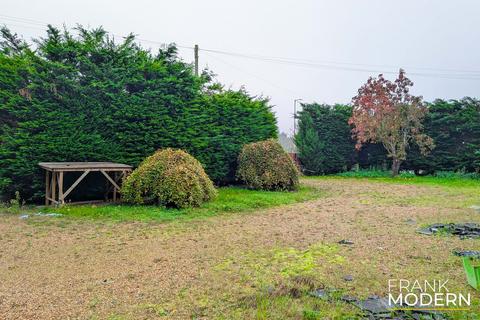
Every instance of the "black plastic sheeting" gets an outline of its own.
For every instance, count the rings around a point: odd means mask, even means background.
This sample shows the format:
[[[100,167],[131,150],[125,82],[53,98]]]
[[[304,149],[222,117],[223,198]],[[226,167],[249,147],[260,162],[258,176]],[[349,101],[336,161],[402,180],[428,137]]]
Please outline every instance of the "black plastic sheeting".
[[[480,225],[475,223],[460,223],[456,224],[454,223],[444,224],[440,223],[436,223],[424,228],[417,230],[418,233],[428,235],[433,235],[439,233],[446,233],[458,236],[462,239],[476,238],[480,238]]]

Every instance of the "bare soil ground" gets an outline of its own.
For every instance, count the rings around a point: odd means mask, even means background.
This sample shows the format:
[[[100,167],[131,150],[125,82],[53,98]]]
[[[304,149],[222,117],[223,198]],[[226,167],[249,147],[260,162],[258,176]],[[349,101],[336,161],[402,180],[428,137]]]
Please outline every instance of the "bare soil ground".
[[[456,203],[461,195],[437,187],[387,184],[351,179],[314,179],[303,181],[327,192],[327,196],[308,202],[263,210],[250,214],[221,216],[187,223],[131,223],[97,222],[64,218],[38,218],[22,220],[17,216],[3,214],[0,219],[0,319],[83,319],[222,318],[261,318],[256,304],[240,303],[246,294],[261,291],[255,278],[277,279],[275,265],[268,265],[268,254],[289,248],[304,250],[319,244],[331,245],[335,250],[333,260],[329,258],[314,269],[318,277],[314,280],[323,286],[341,288],[349,294],[363,297],[387,292],[387,281],[391,278],[422,279],[449,279],[450,289],[472,294],[473,299],[478,301],[480,295],[467,286],[460,260],[451,254],[454,249],[480,250],[480,240],[463,240],[449,236],[423,236],[414,231],[422,225],[438,222],[480,222],[480,214]],[[298,305],[292,305],[283,317],[302,318]],[[337,242],[343,239],[355,241],[353,246],[337,246]],[[342,279],[347,273],[355,279],[348,283]],[[480,312],[477,302],[471,312]],[[349,310],[349,306],[334,306],[341,309]],[[278,317],[272,312],[267,318]],[[268,268],[274,275],[265,273]]]

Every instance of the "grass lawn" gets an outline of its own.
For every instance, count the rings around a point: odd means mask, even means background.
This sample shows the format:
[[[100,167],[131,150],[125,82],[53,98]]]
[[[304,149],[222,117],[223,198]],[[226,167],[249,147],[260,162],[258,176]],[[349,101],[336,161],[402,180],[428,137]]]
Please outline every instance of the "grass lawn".
[[[433,186],[452,187],[478,187],[480,184],[480,175],[471,175],[475,178],[468,177],[468,175],[454,174],[454,173],[437,176],[416,176],[412,173],[402,172],[398,177],[391,177],[389,171],[362,170],[357,172],[353,171],[347,172],[334,176],[328,176],[328,178],[333,178],[368,179],[368,181],[376,181],[388,183],[409,184],[429,185]],[[323,177],[308,177],[314,179]]]
[[[60,218],[33,217],[23,220],[16,215],[5,214],[0,221],[0,281],[2,287],[0,313],[4,319],[68,318],[124,320],[137,319],[358,319],[363,316],[358,309],[340,298],[347,295],[363,298],[373,295],[385,296],[388,292],[388,279],[448,280],[448,290],[471,295],[472,305],[466,310],[444,312],[453,319],[477,319],[480,314],[480,294],[467,284],[461,260],[451,253],[455,250],[480,250],[480,239],[461,239],[449,235],[429,236],[418,234],[416,230],[425,225],[438,222],[480,222],[480,214],[469,206],[480,205],[480,181],[453,178],[403,177],[392,179],[388,177],[356,178],[355,177],[303,177],[301,190],[295,193],[259,192],[236,188],[221,188],[217,199],[197,209],[176,210],[144,206],[67,206],[49,210],[67,215]],[[309,293],[320,288],[335,290],[329,300],[312,297]],[[337,242],[343,239],[354,241],[352,245],[342,245]]]
[[[222,214],[246,212],[251,212],[260,209],[306,201],[320,197],[323,192],[311,186],[301,186],[299,190],[295,192],[284,192],[262,191],[251,190],[239,187],[223,187],[218,189],[218,197],[211,201],[204,204],[200,208],[175,209],[149,205],[129,205],[121,204],[115,205],[111,204],[101,205],[68,205],[56,208],[52,207],[39,208],[41,212],[59,213],[67,217],[97,219],[105,219],[119,221],[146,221],[153,220],[163,222],[178,220],[188,220],[204,218]],[[31,208],[30,211],[39,211],[38,208]]]
[[[462,208],[467,208],[474,205],[480,205],[480,179],[472,179],[452,176],[452,177],[417,176],[412,175],[404,176],[400,176],[393,178],[389,176],[376,176],[372,177],[366,176],[350,176],[345,176],[305,177],[309,180],[322,179],[337,180],[344,180],[353,179],[361,181],[368,181],[369,183],[392,184],[403,185],[422,186],[434,188],[437,192],[423,192],[409,196],[399,197],[392,196],[387,193],[381,192],[370,192],[369,195],[375,198],[375,203],[389,204],[394,205],[407,205],[434,206],[443,205],[447,207]],[[438,196],[440,192],[443,196]],[[480,222],[480,219],[476,222]]]

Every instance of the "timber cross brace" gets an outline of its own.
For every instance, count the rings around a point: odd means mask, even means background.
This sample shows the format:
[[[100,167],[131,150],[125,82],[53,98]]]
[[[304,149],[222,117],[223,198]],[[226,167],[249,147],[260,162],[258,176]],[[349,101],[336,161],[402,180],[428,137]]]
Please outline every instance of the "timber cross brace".
[[[117,195],[120,191],[120,187],[119,183],[131,173],[132,167],[128,165],[109,162],[41,162],[38,166],[46,170],[45,183],[45,205],[56,204],[64,204],[66,198],[90,172],[101,172],[107,180],[107,193],[113,190],[113,201],[117,202]],[[65,192],[64,189],[64,176],[66,172],[83,172],[71,185]],[[110,174],[113,173],[113,179]],[[58,196],[57,193],[57,185],[58,187]]]

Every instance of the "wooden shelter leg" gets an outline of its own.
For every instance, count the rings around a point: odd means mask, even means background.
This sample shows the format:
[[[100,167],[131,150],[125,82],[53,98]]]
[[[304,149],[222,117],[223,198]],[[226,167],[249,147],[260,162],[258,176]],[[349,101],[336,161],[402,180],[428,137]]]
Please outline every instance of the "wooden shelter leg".
[[[117,199],[117,190],[115,187],[113,190],[113,202],[115,203]],[[114,181],[116,182],[118,181],[117,176],[117,172],[114,172]]]
[[[45,181],[45,205],[49,206],[50,188],[50,171],[46,170]]]
[[[107,179],[105,182],[105,186],[106,190],[104,194],[104,201],[107,202],[108,202],[109,194],[111,189],[111,185]]]
[[[51,188],[51,199],[54,201],[56,201],[56,192],[57,176],[57,172],[53,171],[52,173]]]
[[[60,204],[64,204],[65,203],[64,199],[63,188],[63,182],[64,172],[60,170],[58,179],[59,193],[59,202]]]

